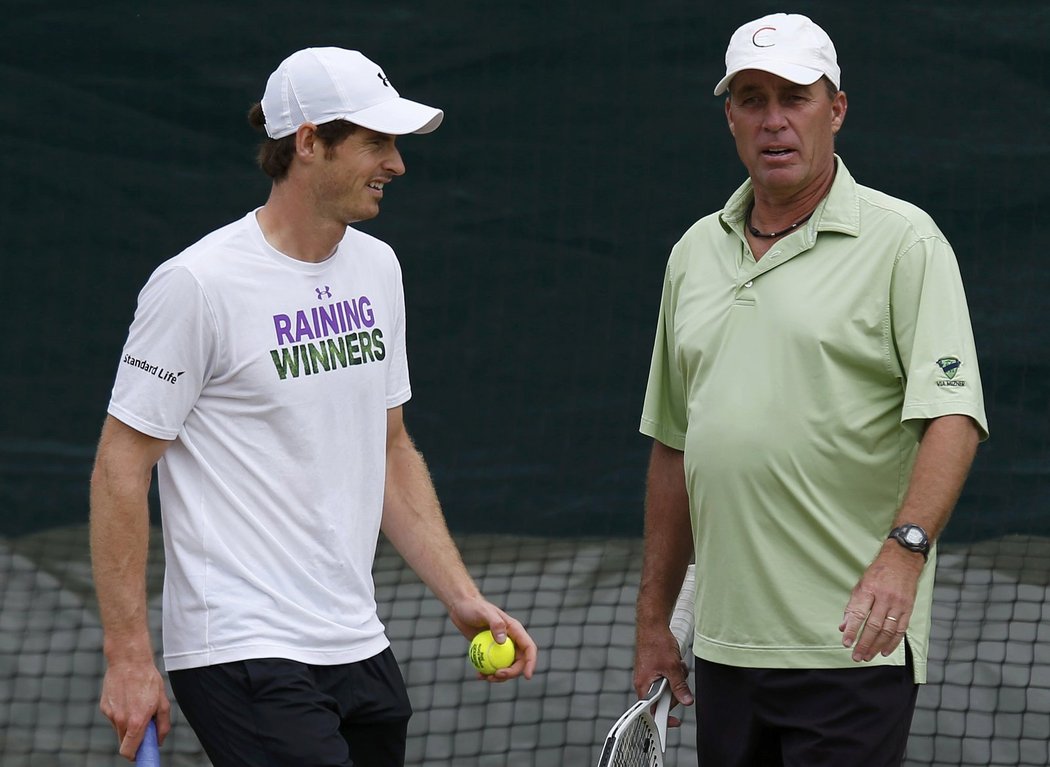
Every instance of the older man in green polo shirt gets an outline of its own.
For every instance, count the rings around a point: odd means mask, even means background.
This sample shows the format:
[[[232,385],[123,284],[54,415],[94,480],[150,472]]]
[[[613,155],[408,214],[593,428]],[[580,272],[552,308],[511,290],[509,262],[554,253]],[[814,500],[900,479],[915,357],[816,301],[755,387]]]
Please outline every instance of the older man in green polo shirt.
[[[640,431],[654,439],[648,478],[645,558],[639,594],[635,686],[641,693],[657,675],[670,678],[679,702],[691,704],[692,694],[667,623],[678,586],[691,559],[696,561],[697,740],[700,764],[711,767],[895,765],[902,761],[917,690],[926,678],[936,539],[947,521],[987,427],[974,341],[956,258],[943,233],[922,209],[856,183],[833,146],[848,109],[833,42],[821,28],[802,15],[775,14],[742,25],[731,38],[716,95],[727,94],[724,114],[749,178],[719,211],[700,220],[679,240],[669,257]]]

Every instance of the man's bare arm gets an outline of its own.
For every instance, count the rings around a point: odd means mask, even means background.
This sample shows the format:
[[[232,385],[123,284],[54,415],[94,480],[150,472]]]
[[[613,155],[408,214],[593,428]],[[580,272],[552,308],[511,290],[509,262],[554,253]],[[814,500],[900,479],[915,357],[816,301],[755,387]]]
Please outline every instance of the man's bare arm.
[[[668,679],[678,700],[685,705],[691,704],[692,698],[676,641],[668,627],[672,611],[688,566],[695,554],[685,476],[683,453],[654,440],[647,478],[643,564],[636,611],[636,643],[634,685],[639,696],[643,695],[655,679],[662,676]]]
[[[485,599],[464,565],[459,551],[450,534],[425,462],[404,427],[401,407],[388,410],[387,471],[382,530],[407,563],[445,606],[454,625],[468,638],[489,627],[498,641],[508,634],[516,644],[515,664],[489,677],[490,681],[504,681],[520,675],[530,679],[536,667],[537,647],[521,623]]]
[[[113,725],[119,739],[121,755],[132,761],[150,719],[156,717],[159,740],[163,741],[170,729],[170,707],[162,677],[154,662],[147,612],[146,573],[149,533],[148,493],[152,469],[170,443],[146,436],[109,415],[104,424],[91,480],[90,506],[90,533],[93,574],[104,635],[103,648],[107,663],[99,707]]]
[[[920,575],[925,563],[922,555],[905,549],[894,540],[887,540],[852,592],[839,628],[843,635],[843,646],[853,647],[853,660],[869,661],[878,654],[890,655],[904,638],[912,612]],[[973,420],[965,415],[949,415],[930,420],[926,425],[905,498],[893,526],[910,523],[920,525],[927,533],[932,543],[942,532],[960,495],[974,458],[979,440],[979,431]]]

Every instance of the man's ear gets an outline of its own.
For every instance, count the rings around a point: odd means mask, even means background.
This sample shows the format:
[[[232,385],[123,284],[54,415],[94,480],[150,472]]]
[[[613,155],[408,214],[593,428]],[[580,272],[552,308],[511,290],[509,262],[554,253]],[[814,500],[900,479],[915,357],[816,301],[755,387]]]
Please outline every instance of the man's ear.
[[[843,125],[848,107],[848,101],[845,92],[840,90],[836,94],[832,100],[832,128],[833,134],[837,134]]]
[[[312,123],[306,122],[299,126],[295,135],[295,149],[296,155],[303,159],[310,159],[317,153],[318,149],[319,140],[316,133],[316,126]]]

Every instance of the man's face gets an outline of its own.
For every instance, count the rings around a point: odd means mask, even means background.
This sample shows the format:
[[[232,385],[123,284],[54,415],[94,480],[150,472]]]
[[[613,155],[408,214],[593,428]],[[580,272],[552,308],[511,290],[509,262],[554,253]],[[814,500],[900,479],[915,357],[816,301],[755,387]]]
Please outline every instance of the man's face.
[[[799,85],[767,72],[756,70],[745,70],[734,76],[725,109],[730,131],[734,137],[738,153],[757,191],[785,201],[819,184],[832,172],[834,165],[834,137],[841,126],[846,113],[846,96],[841,90],[832,98],[823,79],[811,85]]]
[[[404,174],[405,168],[400,154],[395,145],[396,137],[359,127],[347,138],[335,146],[322,148],[323,155],[318,166],[319,175],[316,187],[317,204],[331,216],[347,224],[374,218],[379,214],[379,202],[383,197],[383,187],[395,177]]]

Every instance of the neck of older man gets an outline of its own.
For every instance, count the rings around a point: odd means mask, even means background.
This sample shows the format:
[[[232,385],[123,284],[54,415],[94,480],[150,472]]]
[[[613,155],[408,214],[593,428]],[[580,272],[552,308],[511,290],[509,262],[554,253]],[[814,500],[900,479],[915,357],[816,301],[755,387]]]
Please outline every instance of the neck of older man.
[[[829,192],[834,181],[837,164],[833,161],[826,170],[818,175],[801,189],[784,190],[764,185],[758,180],[752,178],[754,197],[745,225],[745,235],[756,262],[778,242],[796,230],[811,217],[816,208]],[[760,234],[753,234],[752,229],[757,230]]]

